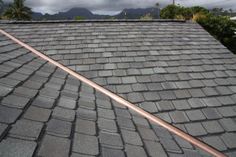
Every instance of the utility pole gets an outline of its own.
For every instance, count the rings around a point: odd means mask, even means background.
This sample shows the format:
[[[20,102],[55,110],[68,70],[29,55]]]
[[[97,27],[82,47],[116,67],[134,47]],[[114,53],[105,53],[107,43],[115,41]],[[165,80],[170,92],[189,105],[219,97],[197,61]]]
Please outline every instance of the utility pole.
[[[173,5],[175,5],[175,0],[173,0]]]

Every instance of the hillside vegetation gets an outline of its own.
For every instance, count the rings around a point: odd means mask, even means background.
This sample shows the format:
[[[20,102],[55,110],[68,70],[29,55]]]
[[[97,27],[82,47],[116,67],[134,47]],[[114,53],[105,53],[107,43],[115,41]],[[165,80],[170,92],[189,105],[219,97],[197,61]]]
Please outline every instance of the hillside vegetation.
[[[235,35],[236,29],[236,22],[230,20],[230,16],[222,16],[221,12],[216,12],[216,10],[220,10],[216,8],[210,11],[205,8],[197,6],[193,7],[186,7],[174,5],[168,5],[168,6],[162,9],[160,15],[162,19],[178,19],[191,20],[198,23],[205,29],[213,36],[233,52],[236,53],[236,33]],[[222,13],[224,13],[223,10]]]

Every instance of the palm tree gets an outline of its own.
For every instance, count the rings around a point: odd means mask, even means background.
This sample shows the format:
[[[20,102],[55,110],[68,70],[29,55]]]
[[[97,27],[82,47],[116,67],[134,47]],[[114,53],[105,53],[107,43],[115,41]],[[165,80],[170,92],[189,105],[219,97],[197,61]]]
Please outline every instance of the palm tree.
[[[31,19],[31,15],[32,13],[31,8],[24,6],[24,1],[26,0],[14,0],[13,4],[10,4],[9,6],[4,13],[4,17],[5,16],[10,19],[19,20],[29,20]]]

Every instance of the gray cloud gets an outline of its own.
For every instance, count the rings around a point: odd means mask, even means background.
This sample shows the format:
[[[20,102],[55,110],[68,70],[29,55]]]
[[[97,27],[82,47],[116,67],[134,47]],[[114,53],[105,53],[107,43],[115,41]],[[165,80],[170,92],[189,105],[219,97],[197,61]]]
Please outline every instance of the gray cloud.
[[[70,8],[77,7],[87,8],[93,12],[101,14],[113,14],[117,13],[125,8],[142,8],[154,6],[156,2],[159,2],[161,7],[171,3],[173,1],[171,0],[26,0],[26,5],[30,6],[35,11],[45,13],[57,13],[57,12],[69,10]],[[201,5],[199,6],[210,7],[222,7],[226,9],[233,8],[231,9],[236,10],[236,0],[176,0],[176,3],[186,6]],[[11,0],[4,0],[7,1],[13,1]]]

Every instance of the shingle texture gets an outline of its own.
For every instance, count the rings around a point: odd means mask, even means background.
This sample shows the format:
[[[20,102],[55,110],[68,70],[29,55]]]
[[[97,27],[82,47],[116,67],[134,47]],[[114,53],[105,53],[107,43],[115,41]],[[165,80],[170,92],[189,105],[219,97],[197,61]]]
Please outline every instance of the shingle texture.
[[[236,152],[236,143],[236,57],[197,24],[185,22],[118,22],[43,23],[13,24],[0,24],[0,28],[6,31],[57,61],[74,70],[133,103],[150,113],[167,121],[184,131],[205,142],[230,156],[234,156]],[[172,134],[165,129],[146,120],[127,108],[116,103],[109,98],[77,80],[63,71],[41,59],[4,36],[0,34],[0,156],[6,157],[17,156],[64,156],[101,156],[105,157],[112,156],[142,157],[149,156],[180,156],[203,155],[198,149]]]

